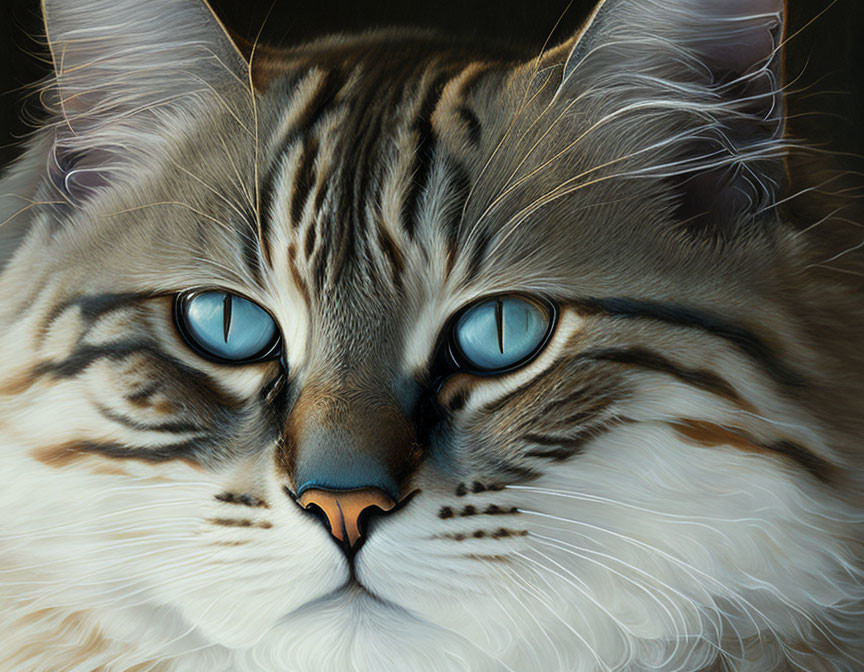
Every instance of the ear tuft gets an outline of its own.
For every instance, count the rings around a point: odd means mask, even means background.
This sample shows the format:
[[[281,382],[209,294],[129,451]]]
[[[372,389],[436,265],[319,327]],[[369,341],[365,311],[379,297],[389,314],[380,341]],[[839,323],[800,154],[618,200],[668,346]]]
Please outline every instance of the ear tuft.
[[[78,203],[83,202],[92,196],[100,189],[109,184],[109,176],[112,158],[103,151],[93,150],[85,152],[67,148],[56,140],[56,136],[49,160],[48,173],[51,181],[59,193],[69,201]]]

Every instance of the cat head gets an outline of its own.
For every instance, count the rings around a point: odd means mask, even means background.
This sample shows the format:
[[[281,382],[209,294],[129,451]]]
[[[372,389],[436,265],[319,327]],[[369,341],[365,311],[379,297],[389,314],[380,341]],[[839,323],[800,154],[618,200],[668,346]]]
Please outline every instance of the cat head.
[[[3,184],[23,212],[13,220],[2,287],[2,465],[13,477],[1,501],[19,515],[5,525],[15,548],[5,621],[38,640],[60,627],[40,610],[78,614],[74,632],[100,638],[92,650],[130,666],[164,659],[224,669],[484,669],[642,669],[699,669],[722,656],[752,656],[767,671],[830,613],[839,623],[853,589],[841,492],[846,457],[812,397],[824,382],[823,356],[795,317],[807,250],[776,208],[786,180],[782,56],[784,7],[781,0],[605,0],[573,38],[537,56],[478,46],[419,31],[381,31],[276,50],[233,41],[205,4],[194,0],[45,0],[46,28],[56,73],[44,92],[52,117]],[[49,651],[10,654],[33,665],[75,654],[74,642]],[[766,631],[779,643],[750,651]]]

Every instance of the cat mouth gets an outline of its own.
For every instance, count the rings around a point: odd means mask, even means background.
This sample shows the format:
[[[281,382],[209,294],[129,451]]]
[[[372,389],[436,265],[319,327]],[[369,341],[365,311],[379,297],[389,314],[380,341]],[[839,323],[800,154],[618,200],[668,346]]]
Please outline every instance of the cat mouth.
[[[403,607],[379,595],[365,584],[357,577],[354,565],[352,563],[350,577],[340,586],[321,598],[321,599],[340,600],[348,600],[365,599],[386,607],[404,610]]]
[[[330,593],[335,597],[342,595],[346,595],[353,598],[360,596],[363,598],[367,598],[379,604],[402,609],[400,606],[382,597],[369,588],[358,579],[352,569],[352,576],[340,587]]]
[[[352,572],[352,576],[348,578],[344,584],[327,593],[296,608],[284,615],[280,620],[284,622],[298,617],[302,617],[306,612],[313,611],[323,607],[332,606],[340,602],[346,604],[363,600],[371,602],[378,606],[399,611],[416,619],[414,614],[409,612],[402,606],[380,596],[357,579]]]

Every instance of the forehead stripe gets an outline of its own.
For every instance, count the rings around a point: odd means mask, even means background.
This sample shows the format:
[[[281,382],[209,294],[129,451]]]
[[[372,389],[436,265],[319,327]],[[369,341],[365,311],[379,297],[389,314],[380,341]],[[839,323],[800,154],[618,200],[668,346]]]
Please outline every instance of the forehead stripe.
[[[315,163],[318,157],[319,143],[315,137],[310,137],[305,141],[298,168],[295,173],[295,181],[291,192],[290,221],[291,227],[295,229],[300,226],[303,212],[315,179]]]
[[[307,135],[316,125],[342,88],[344,81],[342,74],[334,70],[329,70],[322,77],[319,70],[311,74],[319,77],[317,88],[301,103],[302,107],[299,111],[292,111],[295,119],[278,143],[278,148],[272,156],[262,182],[261,193],[261,243],[265,258],[269,264],[273,258],[268,246],[272,228],[272,211],[278,179],[284,156],[296,143]],[[292,79],[292,86],[300,86]]]
[[[437,138],[432,122],[432,118],[442,98],[446,86],[455,76],[451,69],[437,76],[426,90],[412,123],[412,127],[417,137],[413,169],[414,179],[403,205],[402,216],[403,226],[410,239],[414,237],[419,211],[421,197],[426,189],[437,145]]]

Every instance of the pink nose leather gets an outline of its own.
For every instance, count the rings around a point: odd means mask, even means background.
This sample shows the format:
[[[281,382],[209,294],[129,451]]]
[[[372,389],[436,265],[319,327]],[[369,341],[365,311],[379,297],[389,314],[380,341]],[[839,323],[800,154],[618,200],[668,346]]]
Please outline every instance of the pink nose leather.
[[[360,526],[361,514],[371,508],[377,508],[384,512],[389,511],[395,507],[395,502],[380,490],[373,488],[365,488],[356,490],[336,491],[313,489],[305,491],[299,498],[299,503],[305,510],[315,506],[322,511],[328,520],[331,534],[340,542],[352,549],[362,537]]]

